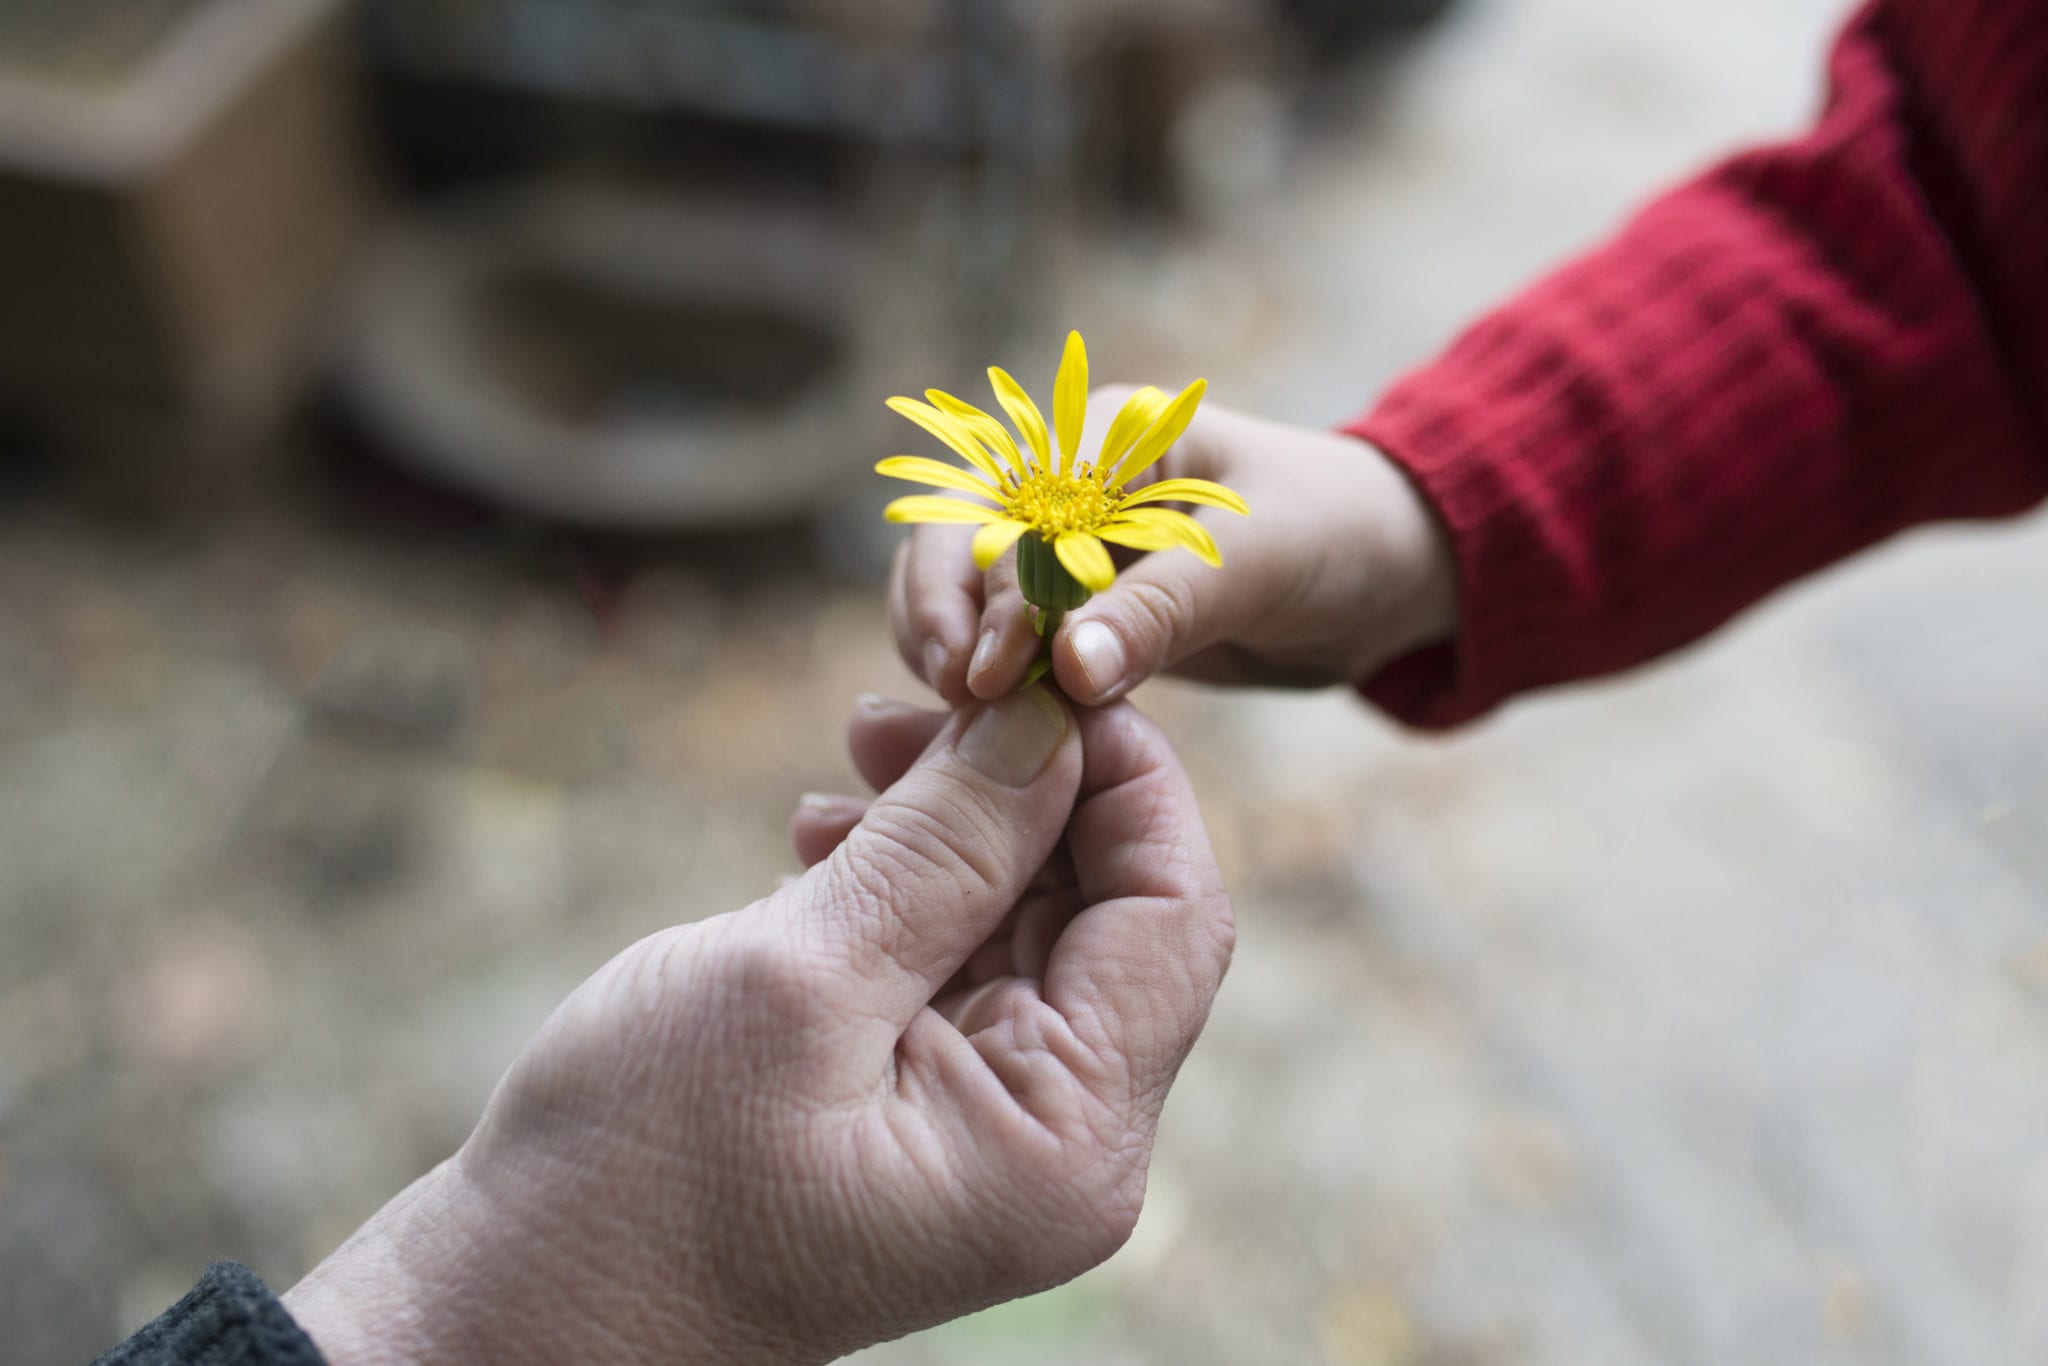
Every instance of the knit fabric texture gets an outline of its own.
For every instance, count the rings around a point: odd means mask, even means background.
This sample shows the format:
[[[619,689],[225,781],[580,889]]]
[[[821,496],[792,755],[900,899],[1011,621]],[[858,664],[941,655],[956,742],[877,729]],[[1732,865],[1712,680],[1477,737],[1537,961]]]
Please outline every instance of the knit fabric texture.
[[[1364,686],[1375,703],[1413,726],[1442,727],[1473,720],[1519,692],[1625,669],[1695,640],[1778,587],[1918,522],[2015,514],[2048,495],[2048,5],[2036,0],[1876,0],[1854,16],[1833,55],[1827,109],[1808,136],[1738,156],[1653,203],[1612,239],[1482,320],[1348,427],[1403,467],[1438,513],[1453,545],[1461,592],[1457,639],[1397,661]]]
[[[325,1366],[323,1357],[261,1280],[247,1267],[231,1260],[212,1264],[194,1289],[126,1342],[100,1358],[95,1366]]]

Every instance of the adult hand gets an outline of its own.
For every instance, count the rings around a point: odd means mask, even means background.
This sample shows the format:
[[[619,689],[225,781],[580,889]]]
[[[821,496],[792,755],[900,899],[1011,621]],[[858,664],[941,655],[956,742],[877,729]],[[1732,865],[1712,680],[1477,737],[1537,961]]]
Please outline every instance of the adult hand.
[[[1161,669],[1217,683],[1312,686],[1360,681],[1404,652],[1452,634],[1456,616],[1455,570],[1443,532],[1413,486],[1378,450],[1356,438],[1286,425],[1204,406],[1177,445],[1144,480],[1197,477],[1228,484],[1250,504],[1250,517],[1196,510],[1226,559],[1219,571],[1184,553],[1154,552],[1121,569],[1114,585],[1067,615],[1052,647],[1055,676],[1068,697],[1092,705],[1115,699]],[[986,574],[975,569],[970,552],[973,527],[918,526],[897,556],[890,589],[892,624],[905,662],[950,702],[1001,696],[1018,684],[1040,647],[1017,587],[1013,556],[1004,556]],[[1120,387],[1099,391],[1091,399],[1088,442],[1096,442],[1130,390]]]
[[[408,1361],[816,1362],[1065,1280],[1106,1258],[1135,1226],[1156,1122],[1169,1085],[1203,1022],[1232,950],[1231,914],[1184,775],[1156,728],[1127,706],[1074,716],[1049,690],[1035,687],[945,718],[871,717],[855,734],[869,772],[904,769],[871,806],[830,826],[830,846],[802,878],[744,911],[660,933],[628,949],[571,996],[519,1057],[461,1152],[388,1206],[285,1300],[334,1365]],[[1040,876],[1063,842],[1071,874],[1057,885]]]

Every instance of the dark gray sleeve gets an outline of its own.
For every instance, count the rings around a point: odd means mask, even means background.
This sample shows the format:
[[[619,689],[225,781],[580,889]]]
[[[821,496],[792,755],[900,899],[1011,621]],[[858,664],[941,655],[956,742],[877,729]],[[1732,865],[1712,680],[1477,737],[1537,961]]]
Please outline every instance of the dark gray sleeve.
[[[192,1291],[126,1342],[100,1358],[94,1366],[325,1366],[324,1358],[255,1273],[237,1262],[224,1261],[213,1264]]]

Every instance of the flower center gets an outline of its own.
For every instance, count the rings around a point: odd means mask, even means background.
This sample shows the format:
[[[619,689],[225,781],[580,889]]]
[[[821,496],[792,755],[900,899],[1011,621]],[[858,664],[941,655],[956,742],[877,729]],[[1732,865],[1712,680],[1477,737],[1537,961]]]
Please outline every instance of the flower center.
[[[1062,533],[1096,530],[1110,520],[1123,496],[1123,488],[1107,489],[1097,482],[1090,467],[1084,465],[1077,472],[1064,475],[1035,470],[1021,481],[1006,481],[1007,514],[1049,538]]]

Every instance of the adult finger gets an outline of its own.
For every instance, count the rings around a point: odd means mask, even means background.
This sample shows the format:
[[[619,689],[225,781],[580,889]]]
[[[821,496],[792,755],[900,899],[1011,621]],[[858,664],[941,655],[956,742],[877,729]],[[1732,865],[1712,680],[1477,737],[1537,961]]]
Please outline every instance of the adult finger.
[[[900,1028],[913,1018],[1008,914],[1055,846],[1073,808],[1082,768],[1079,729],[1065,704],[1044,687],[1034,686],[994,702],[962,708],[903,777],[881,794],[830,857],[766,904],[773,915],[791,920],[798,935],[843,962],[862,989],[861,1009]]]
[[[868,693],[857,700],[848,729],[849,753],[860,776],[877,792],[902,777],[945,725],[949,713],[921,708]],[[807,793],[800,799],[790,818],[791,847],[806,868],[827,858],[858,823],[870,804],[864,799],[832,793]]]
[[[1080,795],[1068,833],[1084,909],[1058,936],[1045,969],[1044,995],[1107,1071],[1130,1087],[1126,1097],[1141,1115],[1155,1116],[1167,1088],[1201,1029],[1231,957],[1235,930],[1229,902],[1185,772],[1158,727],[1128,704],[1079,713],[1086,760]]]
[[[801,797],[790,818],[790,838],[795,855],[804,867],[809,868],[829,857],[865,814],[869,802],[859,798],[832,793],[806,793]]]
[[[980,614],[981,576],[973,564],[971,545],[973,528],[944,525],[916,526],[898,557],[892,577],[891,602],[892,628],[907,666],[951,703],[969,700],[965,679]]]
[[[950,712],[921,708],[868,693],[857,700],[848,728],[848,751],[857,772],[872,789],[880,792],[901,778],[941,731],[949,718]]]

